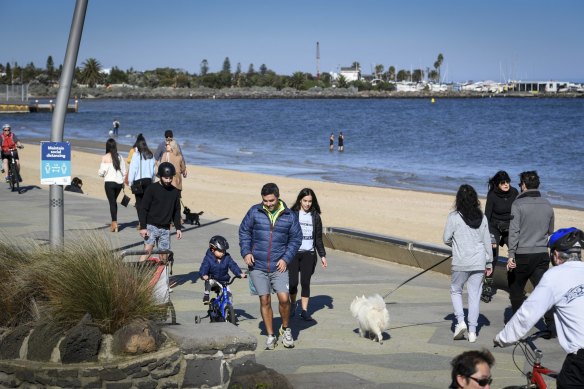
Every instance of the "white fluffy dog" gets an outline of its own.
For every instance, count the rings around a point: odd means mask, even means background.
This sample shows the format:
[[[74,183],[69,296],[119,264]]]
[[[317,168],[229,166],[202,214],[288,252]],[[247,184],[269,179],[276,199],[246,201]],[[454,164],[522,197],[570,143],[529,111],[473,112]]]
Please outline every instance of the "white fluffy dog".
[[[368,297],[363,296],[361,297],[357,296],[352,302],[350,306],[350,310],[352,314],[359,322],[359,334],[362,338],[368,331],[370,340],[376,338],[381,345],[383,339],[382,332],[388,329],[390,318],[386,305],[382,297],[378,294]]]

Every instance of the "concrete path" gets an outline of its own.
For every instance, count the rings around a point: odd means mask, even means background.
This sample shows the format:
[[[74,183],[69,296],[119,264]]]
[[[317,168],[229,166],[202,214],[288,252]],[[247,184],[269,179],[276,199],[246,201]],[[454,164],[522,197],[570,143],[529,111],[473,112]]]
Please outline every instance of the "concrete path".
[[[489,304],[482,303],[478,339],[476,343],[452,340],[453,318],[449,290],[449,277],[429,272],[405,285],[386,298],[391,318],[390,329],[385,333],[383,345],[358,336],[356,322],[349,313],[350,302],[357,295],[385,294],[421,270],[340,251],[328,250],[329,267],[325,270],[318,266],[313,277],[310,310],[316,322],[305,322],[297,316],[291,321],[296,345],[295,349],[285,349],[280,342],[274,351],[264,351],[265,333],[259,312],[258,297],[250,295],[247,280],[236,280],[232,286],[235,306],[240,328],[257,337],[256,361],[286,375],[296,388],[446,388],[450,382],[450,359],[463,351],[485,347],[495,354],[494,388],[525,383],[512,358],[512,348],[492,349],[492,338],[503,326],[504,311],[509,307],[506,292],[499,292]],[[211,236],[221,234],[229,240],[232,255],[243,268],[243,261],[239,255],[237,232],[240,220],[207,220],[203,214],[201,227],[187,225],[181,242],[172,237],[172,249],[175,253],[174,278],[178,283],[171,296],[176,309],[179,324],[196,332],[195,315],[206,315],[202,302],[203,283],[198,279],[198,269]],[[142,241],[136,230],[137,216],[132,204],[127,208],[119,206],[120,233],[109,233],[109,210],[107,202],[65,192],[65,240],[74,239],[84,230],[101,231],[111,240],[113,247],[128,249],[141,249]],[[1,238],[30,237],[40,241],[49,241],[49,192],[46,187],[26,186],[23,194],[11,193],[6,185],[0,185],[0,199],[2,206],[0,221]],[[556,340],[543,340],[538,343],[544,352],[544,362],[548,367],[559,369],[565,356]],[[522,369],[525,359],[518,349],[514,359]],[[275,328],[279,328],[281,322],[274,302]]]

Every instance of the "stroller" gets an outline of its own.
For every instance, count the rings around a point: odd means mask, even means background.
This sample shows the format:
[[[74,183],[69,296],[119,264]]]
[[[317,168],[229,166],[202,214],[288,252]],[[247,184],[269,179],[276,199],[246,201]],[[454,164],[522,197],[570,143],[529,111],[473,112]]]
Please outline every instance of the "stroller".
[[[166,320],[170,315],[171,324],[176,324],[176,312],[173,304],[170,298],[170,287],[169,274],[172,275],[172,265],[174,261],[174,253],[170,250],[164,250],[154,249],[150,254],[146,261],[141,262],[138,260],[131,261],[124,258],[131,256],[139,256],[148,255],[148,252],[143,250],[125,250],[120,253],[125,263],[131,264],[137,266],[150,266],[154,268],[154,274],[149,284],[153,287],[153,296],[156,303],[161,306],[166,306],[166,314],[162,320]],[[166,260],[161,257],[163,255],[168,255]]]

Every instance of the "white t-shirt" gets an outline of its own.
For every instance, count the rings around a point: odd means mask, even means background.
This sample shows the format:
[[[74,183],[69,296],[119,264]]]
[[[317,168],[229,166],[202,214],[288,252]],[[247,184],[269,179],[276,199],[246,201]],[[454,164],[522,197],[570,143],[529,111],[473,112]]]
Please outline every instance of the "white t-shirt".
[[[298,251],[314,251],[313,232],[314,227],[312,223],[312,217],[310,213],[307,213],[300,209],[299,214],[299,222],[302,230],[303,236],[302,243]]]

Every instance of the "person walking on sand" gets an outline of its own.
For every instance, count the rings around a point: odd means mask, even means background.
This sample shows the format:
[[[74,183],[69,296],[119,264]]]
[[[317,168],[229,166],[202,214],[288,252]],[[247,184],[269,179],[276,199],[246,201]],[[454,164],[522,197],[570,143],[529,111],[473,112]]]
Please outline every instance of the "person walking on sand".
[[[335,138],[334,133],[331,132],[331,134],[329,140],[329,149],[330,151],[334,151],[334,144]]]
[[[298,252],[292,261],[289,266],[289,282],[291,306],[291,312],[290,316],[294,317],[296,309],[296,299],[298,290],[299,272],[300,274],[301,296],[301,318],[307,321],[314,320],[308,312],[308,306],[310,295],[310,286],[311,278],[314,273],[317,261],[317,253],[321,258],[321,262],[323,269],[327,269],[327,264],[326,253],[322,237],[322,222],[320,216],[321,210],[316,196],[313,190],[309,188],[304,188],[299,193],[296,201],[292,208],[299,220],[303,236],[301,245]]]
[[[344,151],[344,137],[343,132],[340,132],[338,138],[338,151],[340,151],[340,152]]]
[[[126,171],[125,163],[122,157],[118,154],[116,141],[112,138],[109,138],[106,143],[105,155],[102,157],[100,167],[98,171],[98,175],[104,178],[104,185],[105,191],[109,204],[111,220],[111,232],[118,232],[117,213],[117,198],[123,187],[123,182]]]
[[[472,186],[464,184],[459,187],[456,197],[454,211],[449,213],[443,236],[444,243],[452,247],[452,269],[450,293],[457,322],[455,327],[453,340],[461,340],[466,336],[469,342],[476,343],[480,300],[484,275],[489,276],[492,272],[492,248],[487,219],[482,213],[477,193]],[[468,331],[465,321],[462,295],[463,287],[467,283],[468,301]]]
[[[506,171],[500,170],[493,177],[489,179],[487,198],[486,196],[485,215],[489,224],[489,228],[493,250],[493,256],[494,260],[493,273],[485,279],[481,299],[486,302],[490,302],[494,293],[492,285],[499,254],[499,247],[508,244],[509,229],[511,218],[511,206],[518,194],[517,189],[511,186],[511,179]]]
[[[173,179],[172,185],[182,192],[182,178],[187,178],[187,169],[182,155],[179,150],[176,140],[166,141],[166,149],[161,158],[159,163],[164,162],[169,162],[173,164],[177,172]]]
[[[166,146],[167,142],[174,140],[176,141],[176,139],[174,139],[173,132],[172,130],[166,130],[164,134],[165,139],[158,146],[155,152],[154,153],[154,157],[156,161],[160,161],[162,156],[165,152],[166,150]],[[178,142],[177,140],[177,145],[179,153],[183,156],[182,151]],[[183,158],[184,160],[184,155]]]
[[[145,139],[137,140],[136,152],[133,154],[129,169],[128,178],[128,183],[135,197],[135,202],[136,210],[139,217],[140,211],[141,203],[147,188],[151,185],[155,177],[155,161],[152,153],[148,147]],[[143,227],[139,225],[138,228]]]
[[[302,232],[297,217],[279,198],[279,187],[273,183],[266,183],[261,190],[262,202],[251,207],[240,224],[239,235],[240,253],[249,269],[250,280],[259,296],[261,313],[267,334],[266,350],[273,350],[277,344],[277,338],[274,333],[273,326],[273,313],[271,303],[271,291],[275,290],[279,303],[279,311],[282,323],[279,333],[284,347],[293,349],[294,343],[291,329],[289,325],[290,311],[288,266],[301,245],[302,241]]]

